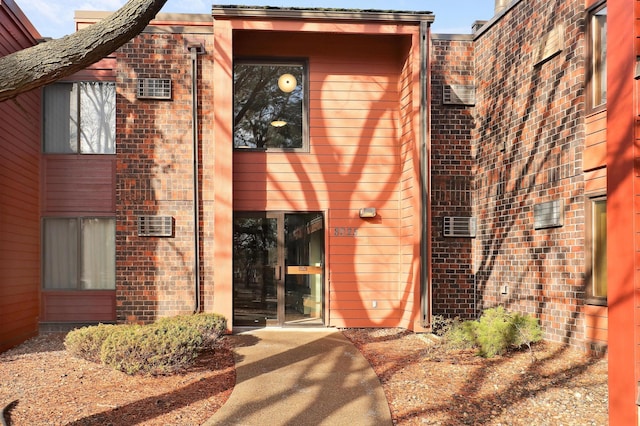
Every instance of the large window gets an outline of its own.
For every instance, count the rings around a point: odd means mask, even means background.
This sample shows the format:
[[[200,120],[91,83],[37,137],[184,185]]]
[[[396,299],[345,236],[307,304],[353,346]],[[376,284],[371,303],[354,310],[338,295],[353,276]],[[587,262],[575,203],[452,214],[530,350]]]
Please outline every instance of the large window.
[[[603,108],[606,104],[607,86],[607,10],[606,5],[602,5],[589,13],[589,39],[590,67],[588,87],[589,98],[588,99],[590,108],[595,109]]]
[[[43,288],[50,290],[84,290],[115,289],[115,218],[45,218],[43,222]]]
[[[307,149],[305,122],[306,113],[305,109],[305,65],[301,63],[274,63],[237,61],[234,66],[234,148],[267,150],[272,149],[278,150]]]
[[[607,225],[606,198],[602,197],[588,199],[587,204],[587,248],[588,266],[590,269],[587,282],[588,286],[587,293],[591,303],[602,304],[606,303],[607,293]]]
[[[115,84],[110,82],[81,82],[79,83],[57,83],[44,88],[44,152],[68,154],[76,153],[87,154],[115,154],[115,100]]]

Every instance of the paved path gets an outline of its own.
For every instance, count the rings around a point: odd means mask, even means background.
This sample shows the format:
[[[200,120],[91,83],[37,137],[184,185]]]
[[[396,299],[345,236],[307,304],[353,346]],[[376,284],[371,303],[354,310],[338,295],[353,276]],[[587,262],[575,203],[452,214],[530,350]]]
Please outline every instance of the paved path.
[[[227,402],[205,425],[241,425],[245,426],[314,425],[348,426],[380,425],[388,426],[392,424],[388,404],[379,380],[366,360],[354,346],[338,331],[331,329],[290,330],[285,328],[257,330],[229,336],[235,342],[237,383]]]

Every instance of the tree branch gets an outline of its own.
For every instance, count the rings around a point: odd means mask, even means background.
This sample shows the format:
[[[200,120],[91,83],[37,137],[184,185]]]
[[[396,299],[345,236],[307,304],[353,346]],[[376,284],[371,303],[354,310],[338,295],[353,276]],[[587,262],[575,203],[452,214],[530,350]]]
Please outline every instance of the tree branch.
[[[107,56],[129,41],[144,29],[165,4],[167,0],[129,0],[123,7],[107,18],[67,36],[42,43],[0,58],[0,102],[13,98],[20,94],[56,81],[83,69]]]

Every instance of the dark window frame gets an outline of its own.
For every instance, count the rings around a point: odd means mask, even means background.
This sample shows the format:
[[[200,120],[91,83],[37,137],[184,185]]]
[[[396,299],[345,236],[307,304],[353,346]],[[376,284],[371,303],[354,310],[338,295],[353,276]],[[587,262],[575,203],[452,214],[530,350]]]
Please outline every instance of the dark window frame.
[[[595,204],[607,200],[606,194],[599,193],[589,194],[585,196],[585,265],[586,269],[585,274],[586,304],[590,305],[607,306],[607,296],[594,295],[595,276],[594,269],[594,247],[596,236],[594,230],[594,212]]]
[[[262,57],[239,57],[234,59],[233,70],[235,80],[235,66],[239,64],[255,65],[259,66],[262,65],[266,66],[270,65],[281,66],[291,65],[294,66],[302,66],[302,94],[303,98],[302,103],[302,114],[301,118],[302,122],[302,137],[301,146],[292,148],[276,147],[236,147],[235,136],[235,117],[233,118],[232,127],[232,141],[234,152],[293,152],[306,153],[310,152],[309,119],[309,62],[307,58],[300,58],[296,57],[292,58]],[[235,83],[232,90],[233,92],[233,97],[232,104],[235,111],[236,99]]]
[[[63,81],[57,82],[43,88],[42,117],[41,148],[43,155],[83,155],[87,156],[100,155],[116,155],[117,131],[117,127],[116,123],[117,119],[117,86],[115,81],[105,80],[79,80],[77,81]],[[109,85],[113,87],[113,128],[110,136],[113,143],[113,152],[88,152],[83,149],[83,128],[82,107],[82,91],[81,86],[84,84],[94,84]],[[53,147],[48,147],[47,140],[46,123],[48,119],[45,99],[47,95],[47,87],[57,85],[70,85],[74,88],[75,94],[75,115],[74,119],[75,123],[75,149],[72,151],[58,151]]]
[[[42,254],[41,259],[41,287],[42,291],[109,291],[116,289],[117,247],[115,247],[116,227],[116,217],[112,215],[88,215],[86,216],[45,216],[41,218],[41,250]],[[113,275],[114,277],[113,286],[109,288],[83,288],[82,284],[83,260],[83,225],[84,221],[93,219],[104,220],[112,220],[114,225],[113,229],[114,247],[113,258],[114,264]],[[47,287],[46,260],[47,262],[46,250],[47,246],[46,235],[46,222],[49,220],[71,220],[76,223],[75,248],[76,261],[75,282],[75,286],[61,287]]]
[[[607,8],[607,2],[602,0],[587,10],[586,25],[587,57],[586,82],[586,104],[588,113],[594,113],[606,110],[607,105],[606,96],[606,89],[605,90],[604,100],[598,104],[594,104],[594,98],[596,93],[595,88],[595,79],[598,73],[596,70],[598,68],[594,62],[596,59],[594,48],[594,41],[593,33],[595,29],[593,23],[593,19],[598,13]],[[604,78],[604,84],[606,88],[606,63],[605,61],[605,70],[604,75],[597,79],[600,81]],[[606,45],[605,50],[606,53]]]

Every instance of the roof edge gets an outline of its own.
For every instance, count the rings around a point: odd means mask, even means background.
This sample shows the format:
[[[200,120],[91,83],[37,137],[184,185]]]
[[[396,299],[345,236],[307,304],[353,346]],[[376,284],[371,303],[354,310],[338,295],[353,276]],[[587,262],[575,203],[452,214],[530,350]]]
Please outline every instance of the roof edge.
[[[43,37],[39,31],[33,24],[14,0],[0,0],[0,7],[6,7],[15,17],[18,23],[24,28],[25,34],[33,38],[34,41],[37,42],[42,41]]]
[[[211,14],[185,13],[158,13],[152,20],[151,22],[166,21],[173,21],[180,22],[178,21],[191,22],[211,22]],[[76,20],[97,21],[106,18],[115,12],[113,11],[80,10],[76,10],[74,13],[74,19]]]
[[[213,5],[212,10],[213,17],[242,18],[266,18],[279,19],[312,20],[327,20],[395,22],[406,23],[418,23],[423,22],[432,23],[435,17],[431,11],[408,11],[343,9],[277,7],[263,6]]]

